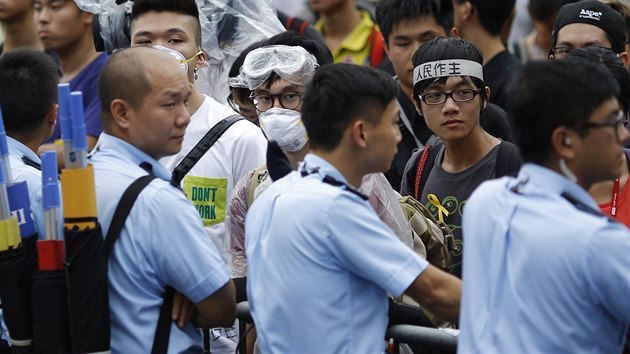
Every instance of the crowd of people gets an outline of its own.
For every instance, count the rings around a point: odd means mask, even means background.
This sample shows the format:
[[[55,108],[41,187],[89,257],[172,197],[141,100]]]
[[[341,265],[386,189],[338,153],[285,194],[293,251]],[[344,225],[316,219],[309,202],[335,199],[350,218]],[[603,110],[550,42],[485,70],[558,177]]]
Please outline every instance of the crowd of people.
[[[277,0],[277,13],[268,0],[250,0],[257,11],[279,15],[268,19],[261,36],[245,33],[248,1],[188,0],[0,0],[0,18],[4,39],[0,52],[0,107],[8,141],[13,177],[28,184],[36,229],[44,237],[40,153],[58,150],[58,166],[63,175],[63,142],[58,121],[57,84],[68,83],[72,91],[82,91],[89,159],[94,171],[98,219],[106,235],[123,195],[145,176],[153,177],[136,199],[108,259],[111,348],[113,353],[192,352],[233,353],[241,339],[250,353],[384,353],[387,348],[385,335],[393,306],[403,303],[458,334],[458,353],[630,353],[630,183],[630,133],[627,127],[630,108],[630,5],[620,0],[529,0],[525,6],[531,27],[510,42],[510,29],[521,24],[515,0],[311,0],[292,3],[313,12],[300,19],[298,10]],[[125,9],[128,25],[108,32],[128,31],[129,47],[97,52],[104,9]],[[419,234],[418,219],[441,236],[442,261],[434,262],[426,251],[436,245]],[[235,316],[236,302],[247,299],[253,320],[243,333]],[[406,215],[400,203],[409,195],[427,215]],[[10,353],[15,342],[3,322],[1,353]],[[159,325],[165,311],[172,320],[164,333]],[[423,349],[405,345],[401,351],[417,352]]]

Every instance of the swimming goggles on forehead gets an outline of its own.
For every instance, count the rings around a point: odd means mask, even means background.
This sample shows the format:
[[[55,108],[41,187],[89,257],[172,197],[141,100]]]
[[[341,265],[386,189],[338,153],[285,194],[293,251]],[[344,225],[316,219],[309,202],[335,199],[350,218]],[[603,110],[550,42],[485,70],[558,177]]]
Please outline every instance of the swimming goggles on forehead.
[[[248,88],[250,90],[254,90],[270,78],[272,73],[276,73],[281,78],[289,82],[300,85],[314,74],[318,64],[316,58],[301,46],[294,46],[276,45],[256,49],[252,51],[247,55],[241,68],[239,76],[230,79],[228,84],[232,87]]]

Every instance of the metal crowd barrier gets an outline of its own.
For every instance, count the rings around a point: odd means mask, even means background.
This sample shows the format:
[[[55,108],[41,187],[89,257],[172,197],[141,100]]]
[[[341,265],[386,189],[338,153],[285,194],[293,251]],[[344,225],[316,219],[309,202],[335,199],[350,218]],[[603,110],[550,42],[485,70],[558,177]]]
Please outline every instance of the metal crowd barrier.
[[[438,329],[404,324],[398,324],[388,327],[385,338],[386,340],[393,339],[395,344],[402,344],[400,343],[419,345],[428,348],[455,352],[457,349],[457,337]],[[244,301],[237,304],[236,312],[236,316],[239,320],[240,326],[240,334],[244,334],[245,323],[252,323],[252,318],[249,309],[248,301]],[[241,340],[239,347],[239,353],[245,354],[245,340]]]

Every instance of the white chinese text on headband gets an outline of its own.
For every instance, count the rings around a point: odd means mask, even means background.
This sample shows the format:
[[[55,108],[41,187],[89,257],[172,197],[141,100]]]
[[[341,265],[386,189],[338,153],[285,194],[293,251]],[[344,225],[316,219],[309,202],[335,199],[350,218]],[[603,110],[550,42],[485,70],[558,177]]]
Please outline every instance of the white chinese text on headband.
[[[470,76],[475,77],[483,81],[483,70],[482,65],[474,61],[459,59],[447,59],[449,60],[444,60],[428,62],[416,66],[413,71],[413,85],[423,80],[453,76]]]

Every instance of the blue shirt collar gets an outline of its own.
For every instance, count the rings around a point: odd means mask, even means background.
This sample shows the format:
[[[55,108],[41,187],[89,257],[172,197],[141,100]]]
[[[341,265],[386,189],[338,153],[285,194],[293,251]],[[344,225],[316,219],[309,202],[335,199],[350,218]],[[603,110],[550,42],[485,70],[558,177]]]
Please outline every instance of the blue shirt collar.
[[[347,184],[348,183],[346,179],[334,166],[324,159],[319,156],[312,153],[308,153],[305,157],[303,161],[298,169],[298,171],[306,170],[307,172],[316,171],[317,174],[322,176],[329,176],[336,180]]]
[[[33,151],[25,145],[13,138],[7,135],[7,140],[9,151],[14,153],[20,157],[25,156],[37,163],[42,163],[38,155]]]
[[[96,150],[103,150],[112,153],[122,160],[126,160],[138,166],[142,163],[145,162],[149,163],[152,167],[152,173],[157,177],[169,181],[171,178],[171,172],[162,165],[155,159],[146,153],[136,147],[121,139],[105,133],[104,132],[100,135]]]
[[[525,163],[519,173],[518,179],[522,180],[526,178],[534,185],[536,189],[541,189],[545,191],[545,193],[554,193],[561,195],[565,193],[568,194],[577,200],[594,209],[599,211],[599,208],[597,204],[587,192],[577,184],[573,182],[566,177],[546,167],[532,163]],[[524,189],[528,189],[526,185]]]

